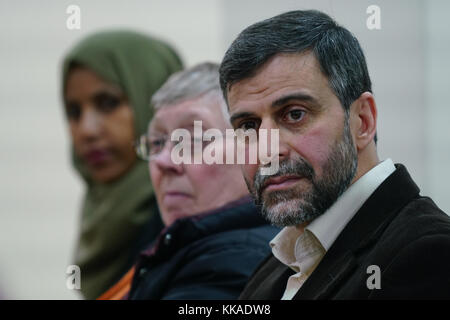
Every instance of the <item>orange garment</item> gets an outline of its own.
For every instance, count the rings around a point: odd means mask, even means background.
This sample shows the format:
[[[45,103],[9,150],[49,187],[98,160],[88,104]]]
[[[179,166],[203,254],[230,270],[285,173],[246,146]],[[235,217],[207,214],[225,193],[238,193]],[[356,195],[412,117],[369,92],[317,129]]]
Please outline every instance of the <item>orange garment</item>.
[[[98,296],[97,300],[120,300],[124,299],[129,292],[131,287],[131,284],[135,270],[133,266],[118,282],[99,297]]]

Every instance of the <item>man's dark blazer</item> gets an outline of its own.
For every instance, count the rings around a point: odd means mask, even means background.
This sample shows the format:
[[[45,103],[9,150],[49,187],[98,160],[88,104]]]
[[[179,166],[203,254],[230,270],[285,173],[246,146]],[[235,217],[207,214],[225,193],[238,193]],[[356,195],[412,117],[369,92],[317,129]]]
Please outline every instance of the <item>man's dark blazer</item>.
[[[397,164],[396,169],[373,193],[342,231],[315,270],[305,282],[293,299],[406,299],[439,298],[450,299],[450,217],[440,210],[430,198],[420,196],[418,188],[403,165]],[[271,255],[256,271],[242,293],[239,299],[280,299],[284,292],[288,279],[294,272]],[[372,283],[374,272],[366,269],[373,264],[380,268],[380,289],[369,289],[366,282]]]

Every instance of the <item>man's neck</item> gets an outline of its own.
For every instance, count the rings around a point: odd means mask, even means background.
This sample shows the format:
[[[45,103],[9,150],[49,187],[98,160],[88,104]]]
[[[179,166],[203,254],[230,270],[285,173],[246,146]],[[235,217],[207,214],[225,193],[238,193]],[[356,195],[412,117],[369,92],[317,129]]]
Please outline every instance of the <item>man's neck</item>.
[[[352,181],[351,184],[355,183],[358,180],[374,167],[380,163],[380,161],[378,157],[376,148],[373,141],[373,145],[369,145],[365,150],[359,150],[358,153],[358,164],[355,176]]]

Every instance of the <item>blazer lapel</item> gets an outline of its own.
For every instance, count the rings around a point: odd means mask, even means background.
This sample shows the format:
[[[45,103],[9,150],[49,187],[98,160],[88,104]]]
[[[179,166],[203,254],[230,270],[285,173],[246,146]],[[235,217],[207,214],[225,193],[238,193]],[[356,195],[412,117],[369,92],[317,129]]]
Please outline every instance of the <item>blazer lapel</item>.
[[[283,295],[288,279],[294,272],[282,263],[271,254],[254,274],[251,279],[247,284],[240,296],[239,299],[248,300],[260,300],[264,299],[273,300],[279,300]]]
[[[325,299],[331,294],[336,287],[344,281],[347,276],[351,274],[353,270],[357,267],[356,260],[351,252],[347,252],[337,261],[334,264],[325,256],[319,265],[322,265],[321,269],[318,267],[305,282],[301,288],[294,297],[293,299],[297,299],[301,300],[306,299],[308,300]]]
[[[418,188],[403,165],[397,164],[397,168],[376,190],[363,205],[339,235],[329,250],[325,255],[322,260],[294,297],[294,299],[327,299],[331,297],[333,293],[357,267],[356,258],[360,253],[364,249],[376,242],[376,241],[392,220],[406,204],[419,194]]]

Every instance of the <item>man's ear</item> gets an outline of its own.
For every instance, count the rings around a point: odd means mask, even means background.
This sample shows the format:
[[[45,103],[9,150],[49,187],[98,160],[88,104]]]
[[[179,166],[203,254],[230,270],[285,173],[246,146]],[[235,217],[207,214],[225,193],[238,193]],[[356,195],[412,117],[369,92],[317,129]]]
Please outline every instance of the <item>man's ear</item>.
[[[374,97],[371,92],[365,92],[360,95],[360,97],[351,104],[350,109],[350,126],[354,141],[358,151],[365,149],[368,144],[373,141],[376,133],[377,117],[377,109]]]

